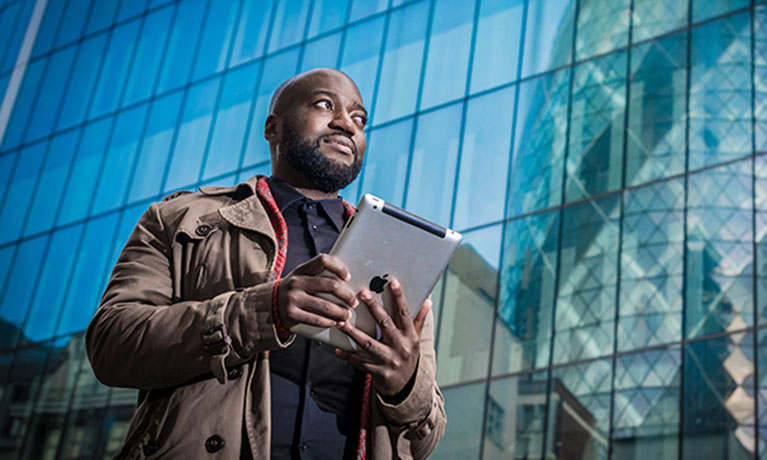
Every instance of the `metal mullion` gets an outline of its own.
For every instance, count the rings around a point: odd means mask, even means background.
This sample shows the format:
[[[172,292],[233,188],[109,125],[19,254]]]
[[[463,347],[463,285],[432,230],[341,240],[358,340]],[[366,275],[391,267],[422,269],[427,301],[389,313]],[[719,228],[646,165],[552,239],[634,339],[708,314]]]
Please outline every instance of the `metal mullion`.
[[[296,69],[296,73],[300,72],[304,57],[306,45],[308,41],[308,35],[314,11],[316,0],[309,0],[309,6],[307,12],[307,16],[305,20],[304,29],[302,35],[302,39],[298,42],[299,50],[299,54],[297,60]]]
[[[755,2],[752,0],[751,4],[750,27],[751,95],[751,111],[752,119],[751,148],[752,210],[752,293],[753,322],[752,326],[753,342],[753,382],[754,388],[753,392],[754,398],[754,460],[759,458],[760,433],[759,414],[759,338],[757,326],[759,321],[758,284],[758,272],[759,268],[758,260],[757,223],[757,201],[756,159],[755,155],[756,149],[756,81],[755,77],[756,69],[755,35],[756,29],[755,24],[756,16]]]

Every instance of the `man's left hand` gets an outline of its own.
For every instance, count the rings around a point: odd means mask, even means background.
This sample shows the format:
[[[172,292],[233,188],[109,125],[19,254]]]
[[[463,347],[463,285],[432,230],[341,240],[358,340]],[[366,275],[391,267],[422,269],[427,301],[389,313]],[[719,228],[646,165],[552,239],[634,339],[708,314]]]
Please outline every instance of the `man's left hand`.
[[[415,319],[412,319],[410,310],[398,280],[392,278],[388,284],[394,303],[391,317],[368,289],[363,289],[358,295],[380,327],[383,340],[379,341],[352,325],[348,321],[338,323],[337,327],[351,337],[361,348],[355,352],[348,352],[337,349],[336,354],[364,372],[372,374],[377,392],[386,398],[396,395],[404,389],[415,372],[419,357],[419,350],[421,333],[425,319],[432,305],[431,299],[426,300]]]

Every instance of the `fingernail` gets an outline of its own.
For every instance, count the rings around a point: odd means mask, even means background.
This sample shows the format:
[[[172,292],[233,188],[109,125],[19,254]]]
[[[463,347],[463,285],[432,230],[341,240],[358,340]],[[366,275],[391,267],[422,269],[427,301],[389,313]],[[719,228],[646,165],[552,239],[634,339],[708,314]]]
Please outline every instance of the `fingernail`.
[[[353,298],[352,307],[352,308],[356,308],[359,304],[359,301],[356,296]]]
[[[341,328],[345,327],[345,321],[340,321],[336,323],[336,327],[340,329]]]
[[[367,290],[364,290],[360,292],[360,298],[361,298],[366,301],[371,299],[371,295],[370,294]]]
[[[350,320],[352,316],[352,315],[351,311],[349,311],[347,312],[347,316],[346,320]]]
[[[390,284],[392,288],[398,289],[401,287],[399,281],[395,279],[394,278],[391,282],[390,280]]]
[[[344,280],[348,282],[350,279],[351,281],[351,277],[350,273],[347,273],[344,279]]]

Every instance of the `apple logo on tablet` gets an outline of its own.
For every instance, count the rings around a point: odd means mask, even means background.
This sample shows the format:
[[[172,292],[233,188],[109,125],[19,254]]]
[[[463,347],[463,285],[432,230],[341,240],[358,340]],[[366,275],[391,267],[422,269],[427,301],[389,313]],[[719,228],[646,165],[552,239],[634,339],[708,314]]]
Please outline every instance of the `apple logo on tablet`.
[[[388,282],[387,278],[389,274],[385,274],[381,276],[376,276],[372,278],[369,284],[370,290],[374,292],[379,294],[383,292],[385,286]]]

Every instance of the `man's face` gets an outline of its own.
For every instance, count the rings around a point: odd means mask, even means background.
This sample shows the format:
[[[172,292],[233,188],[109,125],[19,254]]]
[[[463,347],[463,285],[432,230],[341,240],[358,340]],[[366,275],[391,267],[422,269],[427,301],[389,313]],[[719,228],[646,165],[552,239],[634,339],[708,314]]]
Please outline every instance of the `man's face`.
[[[355,179],[360,171],[366,147],[366,141],[364,131],[367,115],[355,85],[340,73],[319,72],[303,77],[291,90],[282,118],[282,135],[279,143],[278,158],[305,178],[311,188],[325,192],[333,192],[345,187]]]

